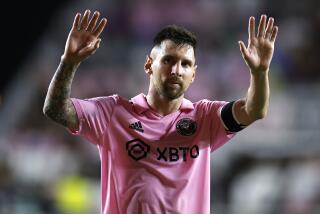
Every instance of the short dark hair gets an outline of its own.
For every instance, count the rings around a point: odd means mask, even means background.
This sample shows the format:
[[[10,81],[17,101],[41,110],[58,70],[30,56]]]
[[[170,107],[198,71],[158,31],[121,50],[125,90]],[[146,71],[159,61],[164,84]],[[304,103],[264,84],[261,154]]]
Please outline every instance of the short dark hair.
[[[172,41],[178,45],[181,45],[188,44],[192,46],[194,50],[196,49],[197,39],[195,34],[183,27],[175,25],[167,25],[161,30],[157,33],[153,40],[154,47],[155,46],[161,45],[162,41],[167,40],[167,39]]]

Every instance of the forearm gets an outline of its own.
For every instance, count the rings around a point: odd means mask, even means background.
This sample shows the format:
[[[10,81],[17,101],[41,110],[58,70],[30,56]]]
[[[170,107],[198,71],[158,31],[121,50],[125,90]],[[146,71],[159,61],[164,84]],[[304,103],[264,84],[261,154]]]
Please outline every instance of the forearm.
[[[267,113],[269,104],[269,95],[270,91],[269,86],[268,71],[264,72],[261,72],[251,73],[250,78],[250,84],[245,101],[245,112],[246,110],[248,116],[254,120],[260,119],[265,117]]]
[[[43,109],[44,114],[56,122],[64,126],[69,127],[76,127],[78,121],[77,120],[76,113],[72,103],[70,99],[71,87],[74,76],[79,64],[73,64],[67,63],[62,59],[52,79],[48,89],[44,104]]]

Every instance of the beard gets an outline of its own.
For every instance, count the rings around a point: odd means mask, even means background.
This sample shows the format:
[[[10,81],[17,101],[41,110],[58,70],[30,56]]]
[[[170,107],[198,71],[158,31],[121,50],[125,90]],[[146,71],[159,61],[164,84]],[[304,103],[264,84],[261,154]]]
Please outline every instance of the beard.
[[[182,83],[180,82],[174,83],[171,81],[165,81],[160,88],[159,93],[163,96],[170,100],[172,100],[176,99],[180,97],[184,94],[185,90]]]

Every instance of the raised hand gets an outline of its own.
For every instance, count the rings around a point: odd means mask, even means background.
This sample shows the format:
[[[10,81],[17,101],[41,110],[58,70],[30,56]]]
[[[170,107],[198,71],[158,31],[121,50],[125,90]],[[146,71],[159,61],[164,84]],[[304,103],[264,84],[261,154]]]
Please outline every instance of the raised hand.
[[[90,10],[86,10],[82,18],[80,13],[77,13],[74,19],[73,25],[68,37],[65,47],[65,50],[62,59],[66,62],[74,64],[78,64],[89,56],[95,53],[99,46],[101,39],[99,37],[105,27],[107,22],[107,18],[102,18],[97,25],[100,14],[98,11],[95,11],[93,15],[89,21],[90,14]]]
[[[275,40],[277,36],[278,31],[278,27],[274,25],[274,18],[270,17],[267,24],[266,23],[267,19],[267,15],[262,15],[260,21],[257,34],[255,34],[255,21],[254,17],[250,17],[249,20],[248,32],[249,36],[247,48],[242,41],[239,41],[240,49],[243,58],[250,69],[251,73],[262,72],[268,72],[269,68],[272,58],[274,50],[274,46]]]

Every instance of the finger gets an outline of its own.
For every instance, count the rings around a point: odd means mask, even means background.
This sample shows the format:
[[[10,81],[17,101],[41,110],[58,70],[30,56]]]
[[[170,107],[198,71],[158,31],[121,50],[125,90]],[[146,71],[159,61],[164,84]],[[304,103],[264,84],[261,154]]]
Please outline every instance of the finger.
[[[79,26],[81,15],[80,13],[77,13],[74,19],[74,20],[73,24],[72,29],[77,29],[78,31],[79,27]]]
[[[82,21],[80,25],[80,30],[83,30],[87,28],[88,24],[89,17],[91,12],[89,11],[91,10],[86,10],[83,17]]]
[[[103,18],[100,22],[96,29],[94,30],[93,34],[97,37],[99,37],[100,33],[101,34],[107,23],[107,19],[105,18]]]
[[[97,11],[95,11],[92,18],[91,19],[87,28],[87,31],[91,32],[95,27],[98,19],[100,15],[101,14]]]
[[[249,40],[250,42],[253,37],[254,39],[255,34],[255,19],[252,15],[249,19],[249,23],[248,32],[249,36]]]
[[[261,16],[258,28],[258,32],[257,37],[262,37],[264,36],[264,32],[266,23],[266,15],[261,15]]]
[[[245,44],[241,41],[238,41],[240,49],[241,52],[244,59],[247,59],[249,55],[249,53],[246,47],[245,48]]]
[[[270,17],[268,21],[267,28],[266,27],[265,37],[266,39],[270,39],[270,36],[272,32],[274,22],[274,18],[272,17]]]
[[[273,42],[274,42],[277,36],[278,32],[278,26],[274,26],[272,32],[270,41],[271,40]]]

